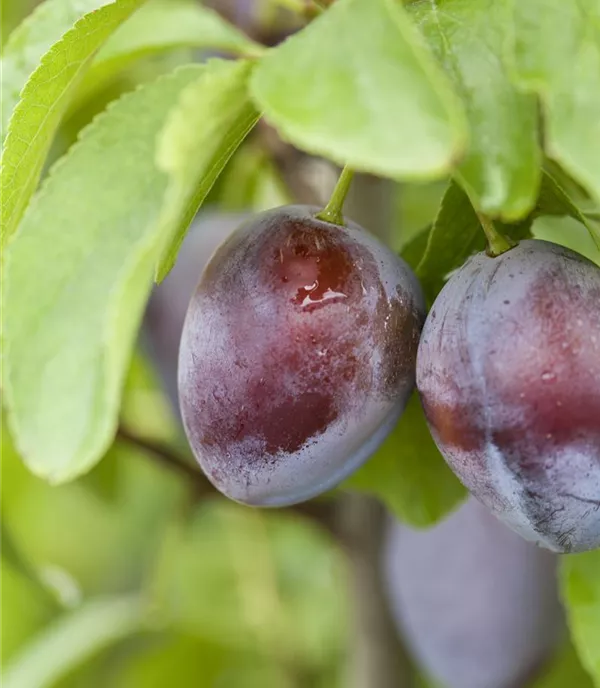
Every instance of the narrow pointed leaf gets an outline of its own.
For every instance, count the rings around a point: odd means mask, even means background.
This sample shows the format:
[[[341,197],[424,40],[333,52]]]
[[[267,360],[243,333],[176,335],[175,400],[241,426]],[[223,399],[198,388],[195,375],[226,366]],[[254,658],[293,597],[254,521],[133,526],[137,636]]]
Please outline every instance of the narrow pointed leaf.
[[[146,0],[115,0],[115,2],[88,13],[82,18],[54,44],[42,58],[40,63],[27,82],[11,117],[2,155],[2,167],[0,173],[0,189],[2,196],[2,216],[0,222],[0,237],[3,244],[12,235],[37,185],[46,156],[57,128],[75,90],[94,56],[110,36]]]
[[[181,243],[193,218],[216,179],[233,153],[256,123],[259,115],[247,94],[247,82],[254,66],[250,61],[229,62],[225,61],[213,61],[196,82],[188,87],[182,95],[177,108],[172,113],[159,141],[158,166],[169,175],[170,179],[162,220],[169,243],[157,272],[157,279],[162,280],[174,263]]]

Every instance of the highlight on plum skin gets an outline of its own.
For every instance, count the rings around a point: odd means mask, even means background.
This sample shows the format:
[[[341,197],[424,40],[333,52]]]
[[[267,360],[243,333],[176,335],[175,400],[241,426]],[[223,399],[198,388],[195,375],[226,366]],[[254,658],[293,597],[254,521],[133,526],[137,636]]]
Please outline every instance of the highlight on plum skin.
[[[178,382],[181,413],[190,445],[205,474],[222,493],[238,502],[263,506],[283,506],[306,500],[331,488],[357,469],[378,447],[397,422],[414,387],[416,354],[425,312],[421,288],[408,265],[353,222],[344,227],[315,219],[318,207],[290,206],[261,213],[234,232],[218,249],[204,271],[189,306],[180,347]]]
[[[525,537],[556,552],[578,552],[600,547],[600,268],[573,251],[545,241],[528,240],[495,259],[481,253],[471,258],[448,282],[432,308],[424,328],[417,359],[417,385],[432,434],[446,460],[468,489],[511,527]]]

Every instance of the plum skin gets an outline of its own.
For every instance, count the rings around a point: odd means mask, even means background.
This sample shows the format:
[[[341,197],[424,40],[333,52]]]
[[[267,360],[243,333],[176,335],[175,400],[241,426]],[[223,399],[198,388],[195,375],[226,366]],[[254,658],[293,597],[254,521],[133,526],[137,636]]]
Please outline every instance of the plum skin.
[[[559,600],[556,572],[557,556],[526,541],[511,531],[471,496],[467,501],[445,519],[424,531],[392,520],[385,542],[385,588],[398,629],[419,665],[445,688],[512,688],[529,685],[533,677],[564,641],[565,633],[564,615]]]
[[[221,245],[207,265],[189,305],[180,346],[178,380],[180,409],[189,443],[202,468],[216,488],[235,501],[257,506],[284,506],[309,499],[333,487],[361,465],[377,448],[398,420],[414,387],[417,344],[424,319],[424,299],[415,276],[405,263],[352,221],[345,227],[317,220],[317,207],[289,206],[263,212],[239,228]]]
[[[450,466],[473,495],[522,536],[561,553],[585,551],[600,546],[600,268],[573,251],[545,241],[527,240],[495,259],[480,253],[470,259],[447,283],[432,308],[424,328],[417,359],[417,385],[433,437]]]

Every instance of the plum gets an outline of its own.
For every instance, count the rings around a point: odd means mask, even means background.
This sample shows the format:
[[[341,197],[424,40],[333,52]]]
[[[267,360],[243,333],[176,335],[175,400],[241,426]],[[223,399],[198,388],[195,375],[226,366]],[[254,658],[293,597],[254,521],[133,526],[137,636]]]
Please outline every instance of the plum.
[[[527,240],[495,259],[483,253],[473,256],[447,283],[432,308],[423,331],[417,359],[417,384],[432,435],[448,463],[472,494],[521,535],[552,550],[565,553],[600,547],[600,270],[594,263],[566,248],[541,240]]]
[[[216,487],[231,499],[252,505],[281,506],[301,502],[332,487],[358,468],[376,449],[396,423],[414,386],[416,353],[424,315],[424,298],[410,267],[352,221],[342,226],[315,218],[319,209],[308,206],[289,206],[260,213],[233,233],[219,248],[206,267],[190,303],[181,340],[178,379],[181,414],[190,445],[203,470]]]
[[[510,530],[474,499],[470,499],[444,521],[426,530],[416,530],[395,521],[390,526],[384,549],[385,588],[399,629],[414,657],[428,674],[447,688],[513,688],[530,684],[526,682],[553,653],[566,637],[564,615],[559,601],[556,571],[557,556],[525,541]]]

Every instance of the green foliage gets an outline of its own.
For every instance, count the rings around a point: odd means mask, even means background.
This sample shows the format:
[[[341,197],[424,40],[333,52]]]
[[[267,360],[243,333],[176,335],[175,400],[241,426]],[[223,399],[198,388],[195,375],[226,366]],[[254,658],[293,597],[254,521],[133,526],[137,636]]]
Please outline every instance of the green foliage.
[[[378,174],[416,178],[439,176],[450,169],[452,163],[465,147],[465,129],[461,108],[449,89],[446,80],[422,46],[401,5],[393,0],[337,0],[332,7],[300,33],[266,55],[256,70],[252,82],[252,93],[268,121],[275,125],[282,136],[306,151],[327,156],[337,162]]]
[[[455,173],[481,212],[510,220],[521,218],[534,206],[540,175],[540,154],[537,137],[537,106],[534,96],[519,91],[511,81],[503,60],[504,43],[512,21],[510,0],[447,0],[436,7],[424,2],[410,4],[411,14],[427,39],[464,103],[470,127],[470,145],[466,156]]]
[[[331,548],[325,535],[293,518],[282,516],[276,518],[219,501],[209,502],[195,512],[186,524],[174,523],[166,531],[155,571],[148,583],[150,599],[157,614],[182,632],[207,640],[214,640],[237,651],[257,651],[273,658],[276,664],[306,666],[321,669],[330,661],[332,649],[341,650],[344,637],[344,588],[338,586],[342,570],[338,552]],[[202,590],[211,590],[211,596],[197,593]],[[310,560],[310,568],[301,563]]]
[[[271,208],[289,204],[294,200],[277,172],[273,163],[263,150],[251,142],[239,150],[224,173],[219,183],[218,196],[219,207],[226,211],[238,212],[253,209],[259,212]]]
[[[593,688],[593,684],[589,675],[585,672],[573,647],[569,644],[562,650],[552,660],[542,673],[539,679],[534,682],[531,688]]]
[[[77,101],[82,101],[91,97],[134,61],[149,56],[180,48],[208,48],[220,50],[237,55],[259,55],[263,49],[221,18],[217,13],[191,0],[151,0],[122,25],[109,39],[99,52],[85,77],[77,95]]]
[[[73,25],[83,15],[109,3],[111,0],[48,0],[42,4],[13,31],[3,47],[1,60],[2,76],[2,101],[1,106],[2,140],[6,135],[6,130],[11,114],[19,100],[20,94],[30,76],[34,72],[43,56]]]
[[[1,563],[2,591],[2,614],[1,618],[2,640],[2,665],[11,660],[19,646],[36,633],[48,622],[55,610],[42,590],[30,579],[9,563],[4,550]],[[3,536],[3,551],[6,547],[6,540]]]
[[[111,35],[145,0],[118,0],[85,15],[50,48],[26,83],[10,120],[2,155],[2,168],[0,174],[0,187],[2,195],[2,216],[0,224],[0,238],[3,246],[8,238],[12,235],[36,186],[53,137],[75,89],[94,55]],[[10,75],[13,91],[20,86],[20,81],[37,56],[39,45],[35,45],[35,53],[24,68],[15,75]],[[27,41],[28,34],[20,30],[19,35],[21,41]],[[44,29],[35,23],[35,36]],[[21,53],[15,48],[14,65]],[[64,22],[59,22],[60,30],[64,27]]]
[[[9,421],[18,447],[30,470],[54,482],[63,482],[90,469],[108,448],[115,432],[123,380],[131,349],[151,284],[151,277],[162,242],[158,220],[167,177],[154,166],[155,141],[178,94],[202,73],[203,66],[191,66],[123,98],[95,121],[52,172],[38,195],[34,199],[6,256],[5,359],[6,394],[10,411]]]
[[[593,678],[596,686],[600,686],[600,644],[598,640],[600,636],[600,550],[578,555],[566,556],[562,558],[561,576],[563,596],[566,601],[571,632],[582,662]]]
[[[158,269],[157,277],[161,281],[175,262],[179,247],[194,216],[229,159],[258,120],[259,115],[249,100],[246,87],[253,65],[249,60],[236,62],[218,61],[209,62],[199,78],[182,93],[177,105],[169,115],[169,119],[158,144],[157,164],[170,178],[161,219],[161,232],[169,244]],[[200,120],[203,126],[197,127]]]
[[[131,595],[112,598],[93,600],[54,622],[38,635],[21,654],[16,656],[2,674],[2,685],[8,688],[48,688],[70,672],[76,666],[108,645],[114,643],[138,630],[142,622],[142,606],[138,596]]]
[[[584,0],[567,4],[559,0],[532,0],[514,3],[514,44],[511,58],[514,62],[515,77],[520,85],[539,95],[543,105],[545,124],[545,145],[548,153],[600,200],[600,139],[598,132],[600,112],[600,3],[596,0]]]
[[[450,274],[461,266],[469,256],[476,252],[484,250],[486,244],[479,219],[466,193],[454,182],[448,189],[442,201],[438,215],[429,233],[427,245],[420,261],[415,268],[429,302],[432,303]],[[527,217],[515,224],[497,223],[497,229],[517,240],[531,236],[531,227],[535,218],[541,216],[568,216],[578,221],[595,237],[595,232],[585,218],[566,193],[548,173],[544,172],[542,176],[542,183],[534,209]]]
[[[344,483],[345,487],[369,492],[378,496],[398,518],[416,527],[426,527],[438,521],[459,504],[467,493],[442,458],[429,432],[417,394],[414,394],[396,427],[373,457],[348,480]]]

